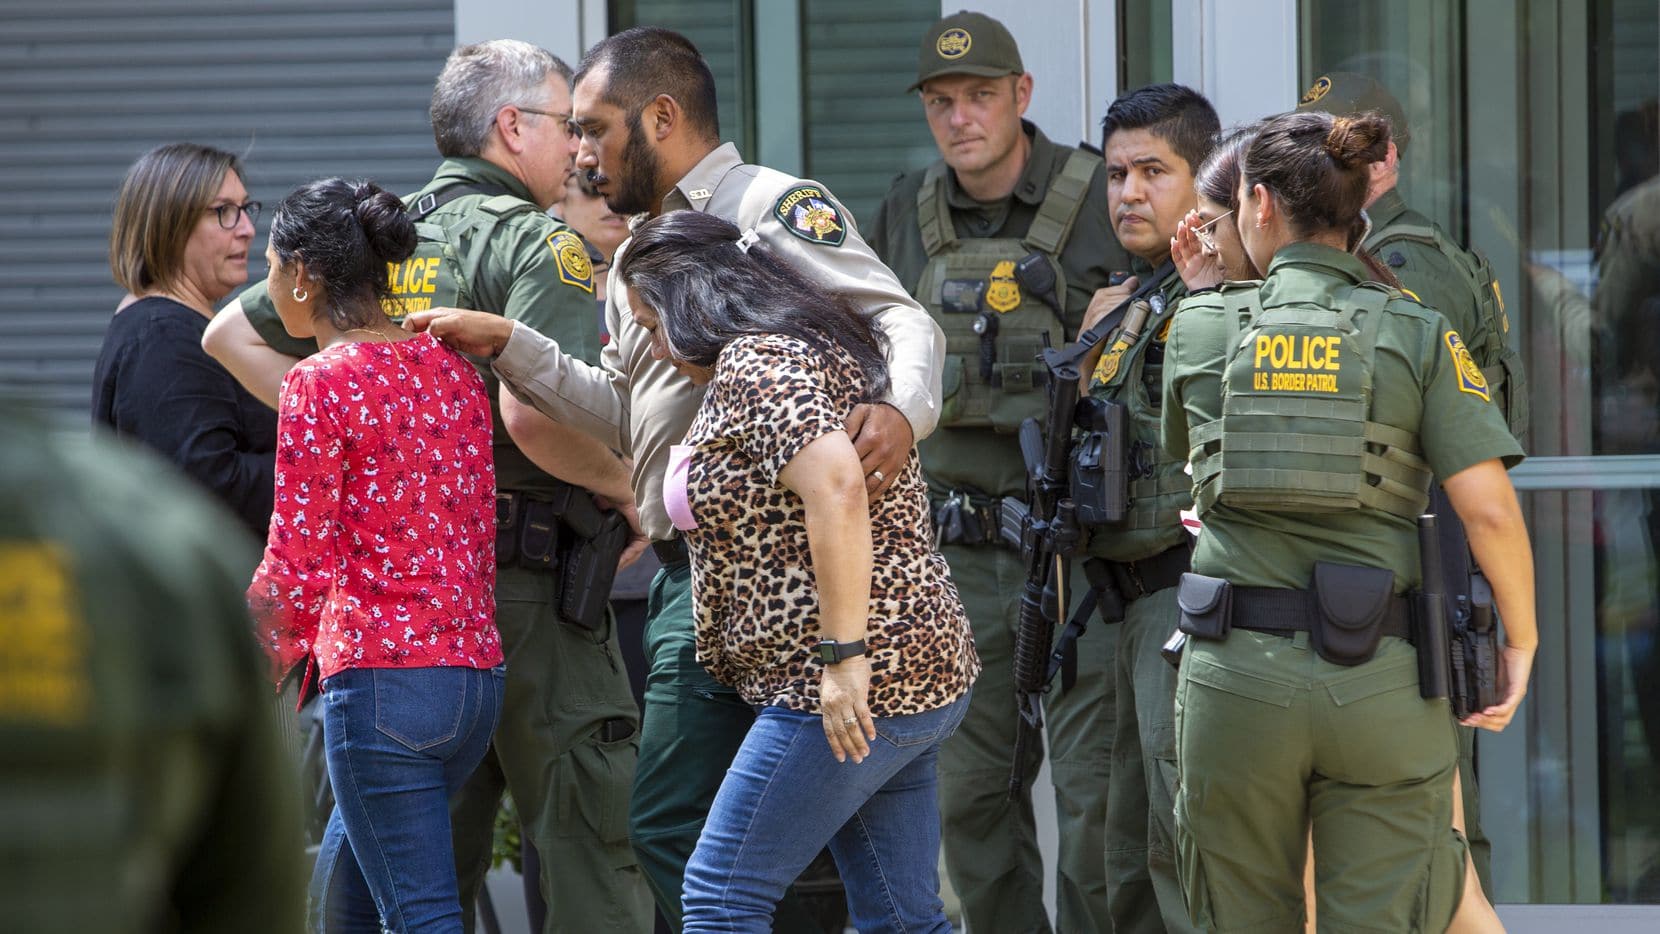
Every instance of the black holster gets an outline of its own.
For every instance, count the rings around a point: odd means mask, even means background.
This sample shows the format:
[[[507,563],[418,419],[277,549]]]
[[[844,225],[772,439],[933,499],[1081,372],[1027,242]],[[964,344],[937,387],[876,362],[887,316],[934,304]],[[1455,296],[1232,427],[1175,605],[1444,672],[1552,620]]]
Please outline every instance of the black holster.
[[[1085,399],[1078,402],[1076,423],[1085,430],[1074,447],[1069,466],[1071,491],[1080,523],[1086,526],[1102,526],[1123,522],[1128,510],[1127,451],[1125,428],[1126,410],[1122,404],[1100,399]]]
[[[1451,668],[1450,700],[1455,716],[1460,719],[1499,703],[1500,697],[1498,678],[1500,653],[1497,623],[1490,586],[1483,576],[1476,574],[1471,577],[1471,596],[1466,618],[1461,618],[1455,626],[1449,649]]]
[[[534,499],[521,493],[505,492],[497,495],[497,565],[559,574],[558,616],[563,622],[588,630],[602,629],[618,560],[628,541],[629,529],[625,517],[613,510],[600,510],[588,492],[566,484],[543,498]]]

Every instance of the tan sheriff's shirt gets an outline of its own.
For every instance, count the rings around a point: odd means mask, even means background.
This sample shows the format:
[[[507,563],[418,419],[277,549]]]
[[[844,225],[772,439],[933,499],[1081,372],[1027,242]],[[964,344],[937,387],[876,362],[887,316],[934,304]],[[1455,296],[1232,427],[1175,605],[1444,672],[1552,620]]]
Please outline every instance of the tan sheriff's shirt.
[[[874,318],[889,342],[890,402],[905,415],[917,441],[931,433],[939,417],[944,334],[860,237],[849,214],[822,185],[744,162],[733,144],[724,144],[704,158],[664,199],[663,211],[690,209],[710,213],[756,233],[778,255],[825,288],[839,290]],[[518,325],[493,368],[514,395],[555,420],[578,428],[634,459],[633,486],[643,530],[657,541],[675,534],[661,499],[670,446],[684,439],[704,393],[667,362],[653,359],[648,333],[634,322],[620,276],[611,276],[607,288],[606,325],[612,337],[597,368],[565,354],[556,343]],[[817,212],[811,228],[802,223],[801,203],[831,208],[831,213]],[[629,245],[626,241],[618,250],[613,266],[618,267]]]

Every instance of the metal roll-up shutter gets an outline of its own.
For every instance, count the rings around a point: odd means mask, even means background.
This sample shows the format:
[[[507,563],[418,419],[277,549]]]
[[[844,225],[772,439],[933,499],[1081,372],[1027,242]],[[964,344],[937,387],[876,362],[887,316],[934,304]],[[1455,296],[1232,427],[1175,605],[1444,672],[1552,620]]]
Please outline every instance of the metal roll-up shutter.
[[[916,78],[919,45],[928,27],[941,17],[938,0],[803,0],[804,131],[805,175],[826,183],[865,229],[897,173],[927,165],[938,157],[918,96],[905,90]]]
[[[121,291],[111,280],[106,254],[114,193],[130,162],[155,145],[177,141],[199,142],[244,154],[251,197],[267,205],[249,261],[251,279],[264,277],[263,251],[270,209],[300,182],[327,175],[365,176],[401,194],[423,185],[438,161],[427,116],[432,84],[454,42],[454,0],[6,0],[0,7],[0,395],[39,398],[70,419],[86,417],[92,366]]]

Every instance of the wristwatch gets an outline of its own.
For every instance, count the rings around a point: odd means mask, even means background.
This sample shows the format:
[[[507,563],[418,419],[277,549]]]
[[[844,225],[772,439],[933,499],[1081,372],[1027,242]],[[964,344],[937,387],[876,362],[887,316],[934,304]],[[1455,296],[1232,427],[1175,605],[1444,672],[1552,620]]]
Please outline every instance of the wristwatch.
[[[816,647],[816,653],[823,662],[828,665],[835,665],[849,658],[866,654],[866,646],[863,639],[854,640],[849,642],[837,642],[821,638]]]

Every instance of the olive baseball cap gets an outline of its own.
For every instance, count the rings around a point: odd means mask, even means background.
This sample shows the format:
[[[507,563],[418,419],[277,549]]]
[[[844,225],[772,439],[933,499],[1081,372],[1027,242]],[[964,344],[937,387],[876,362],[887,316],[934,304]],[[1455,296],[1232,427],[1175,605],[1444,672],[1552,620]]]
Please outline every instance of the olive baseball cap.
[[[937,22],[927,31],[920,45],[917,81],[906,90],[915,91],[933,77],[957,74],[990,77],[1025,74],[1025,70],[1015,40],[1001,22],[981,13],[961,11]]]
[[[1411,135],[1404,111],[1398,99],[1376,80],[1358,73],[1337,71],[1320,76],[1302,96],[1297,105],[1297,111],[1320,111],[1339,116],[1375,111],[1387,117],[1391,124],[1392,136],[1398,150],[1404,152]]]

